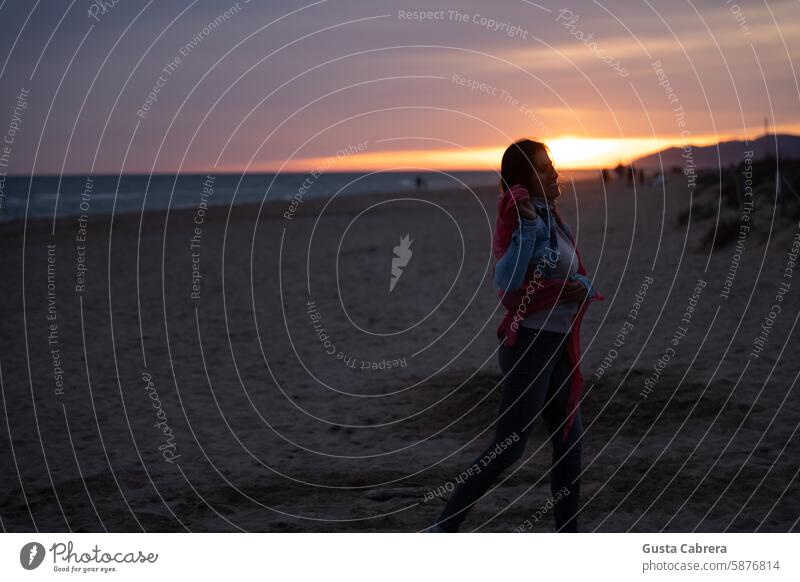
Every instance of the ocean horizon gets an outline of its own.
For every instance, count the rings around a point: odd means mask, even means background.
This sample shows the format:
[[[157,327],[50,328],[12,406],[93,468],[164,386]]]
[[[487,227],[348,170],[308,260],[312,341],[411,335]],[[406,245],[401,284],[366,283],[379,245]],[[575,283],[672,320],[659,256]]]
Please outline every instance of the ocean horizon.
[[[0,222],[4,223],[29,219],[54,219],[87,215],[101,215],[158,210],[192,208],[204,202],[209,206],[236,205],[289,200],[297,196],[303,199],[319,199],[366,194],[416,194],[436,191],[490,187],[497,182],[498,176],[495,172],[479,171],[457,171],[453,172],[395,172],[259,173],[195,173],[67,175],[25,175],[7,176],[0,198]],[[563,172],[565,182],[585,180],[598,176],[596,170],[572,170]],[[211,189],[206,184],[209,176],[213,176]]]

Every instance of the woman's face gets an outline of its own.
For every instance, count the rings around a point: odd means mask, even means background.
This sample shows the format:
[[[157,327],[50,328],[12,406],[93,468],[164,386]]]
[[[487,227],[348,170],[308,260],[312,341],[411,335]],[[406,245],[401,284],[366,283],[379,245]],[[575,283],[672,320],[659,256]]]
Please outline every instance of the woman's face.
[[[533,165],[533,174],[531,182],[538,191],[531,194],[534,196],[542,197],[550,201],[556,200],[560,195],[560,189],[558,181],[559,174],[555,169],[548,153],[543,150],[539,150],[534,154]]]

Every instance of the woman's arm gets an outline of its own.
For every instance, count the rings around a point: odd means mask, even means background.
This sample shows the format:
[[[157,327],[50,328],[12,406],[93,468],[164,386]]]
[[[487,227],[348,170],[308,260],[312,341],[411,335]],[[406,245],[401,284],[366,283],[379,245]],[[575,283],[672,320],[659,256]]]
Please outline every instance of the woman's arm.
[[[515,290],[522,286],[533,253],[538,239],[546,235],[547,228],[542,219],[538,215],[531,219],[521,218],[519,225],[513,234],[509,245],[504,255],[500,258],[495,267],[494,278],[495,285],[503,291]]]
[[[576,282],[580,282],[582,284],[586,287],[586,300],[594,299],[598,294],[591,281],[588,276],[575,273],[573,277]]]

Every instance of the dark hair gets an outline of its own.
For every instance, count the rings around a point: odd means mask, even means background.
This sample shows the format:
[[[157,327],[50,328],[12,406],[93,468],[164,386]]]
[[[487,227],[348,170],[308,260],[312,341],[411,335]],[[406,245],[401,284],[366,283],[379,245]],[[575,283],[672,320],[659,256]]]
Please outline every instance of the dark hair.
[[[534,167],[534,157],[537,151],[549,151],[544,143],[526,139],[522,139],[511,144],[505,151],[502,158],[500,187],[505,191],[516,185],[523,186],[530,194],[539,190],[534,187],[532,178]]]

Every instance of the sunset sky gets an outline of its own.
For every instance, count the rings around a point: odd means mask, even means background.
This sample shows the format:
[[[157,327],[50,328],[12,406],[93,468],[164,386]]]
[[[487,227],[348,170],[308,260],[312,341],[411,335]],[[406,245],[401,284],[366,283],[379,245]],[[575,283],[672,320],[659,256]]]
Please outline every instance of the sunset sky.
[[[607,166],[685,142],[704,145],[728,138],[759,137],[767,117],[773,130],[800,134],[800,91],[795,63],[800,62],[800,1],[751,2],[659,0],[556,3],[514,0],[492,3],[470,0],[446,3],[373,1],[267,2],[152,2],[124,0],[102,12],[91,2],[9,0],[0,4],[0,45],[7,58],[0,66],[0,130],[4,131],[22,89],[30,90],[12,151],[8,173],[71,173],[259,171],[309,171],[324,165],[331,171],[389,169],[496,169],[502,149],[520,136],[548,141],[557,164],[566,169]]]

